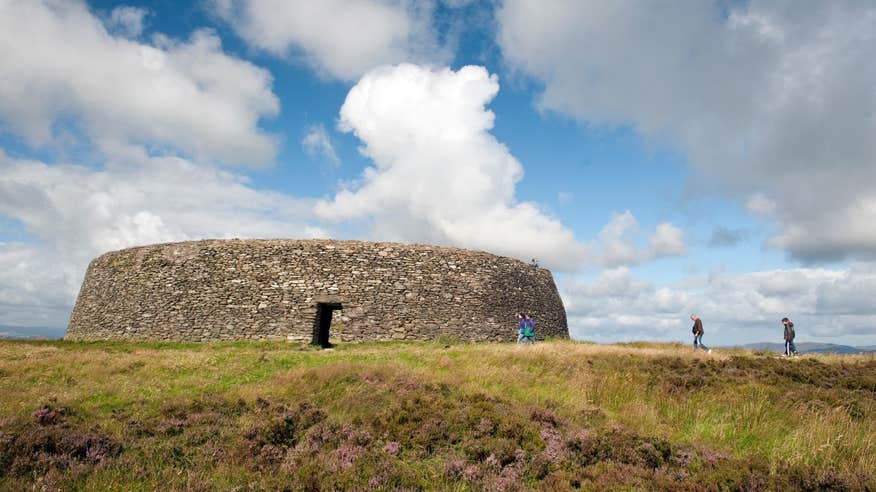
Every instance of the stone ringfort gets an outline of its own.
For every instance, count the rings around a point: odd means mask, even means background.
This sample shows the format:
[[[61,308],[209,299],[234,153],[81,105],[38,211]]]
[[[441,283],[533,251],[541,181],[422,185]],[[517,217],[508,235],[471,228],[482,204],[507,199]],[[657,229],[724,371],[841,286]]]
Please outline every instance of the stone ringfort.
[[[534,314],[537,336],[569,337],[565,311],[550,272],[513,259],[471,250],[423,245],[325,240],[195,240],[138,247],[103,254],[90,263],[64,338],[74,340],[139,340],[204,341],[268,339],[314,343],[327,346],[329,338],[345,342],[401,340],[432,340],[442,337],[471,341],[499,341],[515,339],[515,312],[528,310]]]

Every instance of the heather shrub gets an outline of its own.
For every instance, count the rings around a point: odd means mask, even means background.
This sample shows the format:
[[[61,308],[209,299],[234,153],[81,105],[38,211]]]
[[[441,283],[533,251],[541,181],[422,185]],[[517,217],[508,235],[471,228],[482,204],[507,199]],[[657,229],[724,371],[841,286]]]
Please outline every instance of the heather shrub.
[[[79,425],[70,424],[67,420],[68,408],[43,405],[32,413],[32,419],[0,419],[0,479],[4,476],[35,478],[55,471],[67,471],[74,475],[85,475],[95,468],[104,465],[122,452],[122,445],[111,437],[101,432],[98,428],[86,429]]]

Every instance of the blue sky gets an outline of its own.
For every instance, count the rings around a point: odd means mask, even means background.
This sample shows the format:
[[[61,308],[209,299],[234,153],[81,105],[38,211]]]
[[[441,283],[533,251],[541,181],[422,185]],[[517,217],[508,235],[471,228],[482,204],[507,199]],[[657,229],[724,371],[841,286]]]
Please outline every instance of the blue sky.
[[[853,1],[795,8],[782,2],[679,2],[663,7],[612,1],[577,2],[352,0],[299,3],[246,0],[205,0],[193,2],[0,1],[0,72],[10,75],[0,82],[0,285],[0,334],[62,334],[88,260],[104,252],[143,243],[213,237],[323,237],[441,243],[527,259],[535,255],[556,274],[574,338],[604,341],[647,339],[687,341],[692,311],[705,320],[708,339],[719,345],[781,339],[780,317],[795,319],[800,340],[876,345],[876,303],[863,293],[876,289],[876,161],[876,75],[869,62],[876,53],[876,9]]]

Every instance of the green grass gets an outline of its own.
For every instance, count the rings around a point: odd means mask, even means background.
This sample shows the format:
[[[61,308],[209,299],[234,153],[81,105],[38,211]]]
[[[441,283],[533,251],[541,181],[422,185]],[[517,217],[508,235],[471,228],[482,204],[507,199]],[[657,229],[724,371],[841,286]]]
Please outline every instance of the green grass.
[[[0,489],[176,490],[314,490],[359,488],[464,490],[686,488],[691,490],[778,489],[873,489],[876,458],[876,359],[872,356],[808,356],[788,361],[769,354],[730,350],[707,356],[676,344],[635,343],[610,346],[556,340],[529,348],[505,344],[471,344],[445,340],[433,343],[376,343],[340,345],[332,351],[276,342],[192,343],[95,343],[0,341]]]

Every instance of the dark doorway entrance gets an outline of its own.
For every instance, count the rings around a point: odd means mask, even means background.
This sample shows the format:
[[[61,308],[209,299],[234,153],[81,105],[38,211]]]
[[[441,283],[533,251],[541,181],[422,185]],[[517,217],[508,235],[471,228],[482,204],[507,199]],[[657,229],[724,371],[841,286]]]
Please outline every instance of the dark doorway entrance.
[[[333,311],[342,309],[341,303],[325,303],[319,302],[316,307],[316,315],[314,320],[312,344],[321,346],[323,348],[329,348],[333,346],[329,343],[329,332],[331,326]]]

